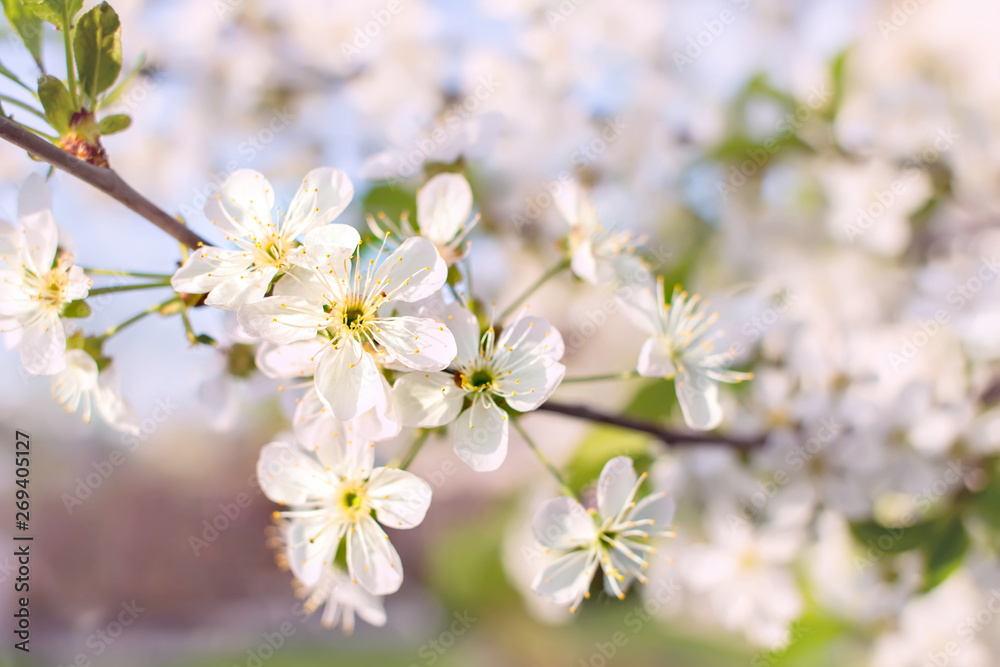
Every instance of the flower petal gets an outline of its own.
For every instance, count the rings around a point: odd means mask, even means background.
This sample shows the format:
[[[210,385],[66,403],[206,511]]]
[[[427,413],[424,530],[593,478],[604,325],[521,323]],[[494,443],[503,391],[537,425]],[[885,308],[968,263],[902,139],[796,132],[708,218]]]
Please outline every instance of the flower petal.
[[[197,294],[208,292],[224,281],[250,269],[252,262],[242,250],[226,250],[207,245],[191,253],[171,279],[171,285],[177,292]]]
[[[417,218],[422,236],[440,245],[446,245],[461,233],[471,214],[472,202],[472,192],[468,182],[461,174],[441,173],[430,179],[417,193]]]
[[[266,267],[242,272],[221,282],[210,291],[205,301],[206,305],[229,311],[235,311],[244,305],[257,302],[263,299],[277,271],[276,267]]]
[[[386,535],[375,520],[368,515],[364,515],[348,530],[347,561],[351,576],[367,590],[374,595],[385,595],[393,593],[399,589],[403,579],[403,569],[398,554]]]
[[[267,497],[276,503],[294,506],[317,501],[331,495],[334,491],[331,477],[317,461],[308,455],[300,448],[289,443],[277,441],[266,445],[259,454],[256,471],[259,484]]]
[[[58,235],[56,225],[51,212],[51,197],[48,185],[41,175],[32,173],[25,181],[20,190],[18,201],[18,213],[24,237],[24,248],[33,264],[36,274],[46,274],[53,266],[58,243]]]
[[[473,402],[471,407],[456,419],[454,449],[457,456],[474,470],[482,472],[496,470],[506,458],[508,442],[508,414],[496,405],[491,398],[480,395]]]
[[[543,503],[534,514],[532,521],[532,530],[537,541],[544,547],[551,549],[565,550],[587,547],[597,539],[597,530],[594,519],[577,500],[566,496],[561,496]]]
[[[403,529],[413,528],[422,522],[431,503],[432,489],[428,483],[414,474],[398,469],[381,467],[375,469],[368,482],[367,489],[370,503],[375,510],[378,521],[388,527]]]
[[[323,353],[315,375],[315,386],[321,398],[329,407],[336,418],[345,421],[355,418],[375,405],[383,388],[379,371],[374,359],[357,341],[351,338],[343,338],[338,345],[331,346]]]
[[[274,207],[274,195],[272,186],[261,173],[248,169],[234,171],[220,189],[215,198],[210,198],[205,205],[205,215],[231,242],[238,236],[253,240],[260,240],[269,235],[271,231],[275,231],[271,216],[271,212]]]
[[[659,492],[646,497],[639,501],[626,517],[626,522],[637,521],[635,522],[652,521],[648,526],[642,525],[642,530],[650,534],[661,534],[669,532],[669,528],[673,520],[676,509],[676,501],[672,494],[665,492]]]
[[[283,235],[291,239],[327,224],[341,214],[353,198],[354,188],[346,174],[338,169],[327,167],[322,167],[310,171],[305,177],[297,192],[293,198],[284,222]]]
[[[374,337],[391,361],[400,363],[409,368],[424,371],[439,371],[448,366],[455,358],[457,351],[455,339],[451,331],[435,320],[416,317],[405,316],[401,317],[378,318],[376,331]]]
[[[637,481],[632,459],[626,456],[618,456],[607,461],[603,468],[598,479],[596,492],[598,510],[603,519],[618,516]]]
[[[304,586],[315,585],[333,562],[346,526],[338,521],[324,514],[302,519],[293,519],[287,524],[285,537],[290,570]]]
[[[497,385],[497,393],[503,395],[511,408],[521,412],[537,409],[540,405],[550,398],[561,382],[565,374],[565,366],[559,362],[553,361],[545,357],[539,357],[529,366],[522,366],[520,370],[499,378]]]
[[[508,359],[504,364],[507,369],[518,365],[523,361],[531,362],[531,357],[543,356],[555,361],[561,360],[565,350],[562,337],[558,330],[546,319],[538,317],[522,317],[504,330],[497,343],[499,348],[513,348],[510,352]]]
[[[300,297],[288,296],[272,296],[255,303],[246,304],[239,309],[237,317],[240,324],[248,335],[276,344],[285,345],[300,341],[315,339],[318,330],[327,327],[326,316],[320,304]]]
[[[583,597],[590,585],[590,581],[597,564],[597,556],[588,550],[578,550],[565,555],[552,563],[539,572],[532,584],[533,591],[557,604],[571,604],[576,600]]]
[[[37,375],[50,375],[60,372],[65,366],[66,339],[63,324],[57,315],[48,312],[43,314],[23,329],[23,333],[20,345],[20,354],[22,363],[28,372]]]
[[[461,411],[466,392],[455,384],[454,377],[446,373],[408,373],[401,376],[393,385],[393,400],[400,422],[406,426],[433,427],[443,426],[455,420]]]
[[[652,336],[646,340],[641,349],[637,365],[637,372],[644,377],[663,378],[672,378],[676,372],[669,346],[664,339],[658,336]]]
[[[717,427],[722,422],[722,412],[718,397],[718,383],[705,375],[691,372],[690,370],[682,370],[677,375],[675,382],[676,394],[687,426],[696,430],[710,430]]]
[[[311,376],[315,374],[318,356],[329,345],[329,341],[322,338],[317,337],[307,340],[299,341],[285,345],[278,345],[268,342],[264,342],[259,346],[255,355],[255,366],[267,377],[279,379]]]
[[[447,267],[433,243],[421,237],[411,237],[403,242],[379,267],[375,275],[376,284],[382,285],[392,301],[413,302],[429,297],[443,287],[447,274]]]

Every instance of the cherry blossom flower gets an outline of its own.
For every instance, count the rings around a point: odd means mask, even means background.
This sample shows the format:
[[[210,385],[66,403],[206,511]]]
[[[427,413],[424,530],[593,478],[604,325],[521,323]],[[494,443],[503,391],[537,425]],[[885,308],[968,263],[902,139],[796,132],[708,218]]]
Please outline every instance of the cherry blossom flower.
[[[570,604],[570,612],[575,612],[583,599],[589,597],[590,584],[599,566],[603,569],[604,591],[622,600],[633,580],[647,582],[644,571],[648,566],[647,556],[656,552],[647,542],[651,537],[673,536],[668,527],[673,518],[675,505],[673,497],[666,492],[658,492],[636,501],[637,494],[648,474],[637,476],[631,458],[622,456],[609,460],[603,468],[597,483],[597,509],[588,511],[574,498],[564,496],[545,502],[536,513],[533,522],[534,536],[543,547],[568,552],[538,573],[532,585],[533,591],[559,604]]]
[[[291,508],[276,515],[287,521],[285,540],[289,567],[298,580],[307,587],[317,585],[333,563],[343,542],[346,550],[346,560],[351,585],[358,584],[374,596],[396,592],[403,581],[403,569],[398,554],[379,524],[398,529],[413,528],[422,522],[431,501],[431,487],[420,478],[406,471],[384,467],[374,468],[374,446],[341,433],[340,437],[315,445],[307,452],[303,445],[277,441],[264,447],[258,460],[257,471],[259,481],[267,498]]]
[[[633,255],[635,240],[632,235],[603,228],[598,220],[596,209],[590,201],[585,190],[576,181],[570,181],[555,195],[555,204],[570,227],[568,242],[571,261],[570,268],[576,276],[594,285],[611,283],[618,279],[644,274],[641,261]]]
[[[394,383],[393,399],[399,419],[404,425],[432,428],[456,421],[454,447],[456,455],[476,471],[496,470],[506,458],[508,438],[508,413],[498,402],[520,412],[533,411],[553,394],[565,374],[565,367],[559,361],[564,353],[564,344],[558,331],[542,318],[522,317],[497,335],[493,327],[481,336],[475,315],[458,303],[447,306],[443,312],[458,345],[458,355],[454,365],[447,373],[408,373]]]
[[[238,319],[248,334],[281,346],[308,340],[320,343],[310,357],[315,359],[314,385],[320,398],[338,420],[351,420],[375,406],[385,392],[379,365],[430,372],[444,369],[456,355],[454,335],[435,319],[395,315],[391,309],[395,302],[413,302],[430,296],[442,287],[448,270],[431,242],[422,238],[409,238],[380,264],[377,258],[362,261],[360,240],[356,231],[343,225],[331,225],[308,234],[305,239],[310,266],[297,268],[282,278],[274,288],[274,296],[241,308]],[[343,242],[350,237],[354,243],[345,254]]]
[[[470,219],[473,201],[471,187],[463,175],[452,173],[441,173],[432,178],[417,192],[417,220],[419,227],[415,228],[404,215],[398,227],[382,215],[378,218],[385,230],[370,215],[367,222],[377,236],[386,236],[386,229],[403,239],[419,235],[433,242],[441,256],[449,266],[464,258],[467,247],[462,247],[465,237],[479,221],[478,215]]]
[[[51,200],[48,187],[41,176],[33,173],[25,182],[19,194],[18,212],[21,229],[17,230],[5,223],[0,223],[0,257],[7,266],[0,270],[0,331],[13,332],[18,336],[22,363],[28,372],[38,375],[52,375],[65,368],[66,332],[60,316],[68,304],[86,297],[92,284],[81,268],[74,265],[72,254],[58,253],[58,237],[56,225],[51,213]]]
[[[51,390],[54,398],[70,412],[80,412],[84,423],[89,423],[94,408],[108,425],[116,430],[135,435],[140,432],[139,421],[133,409],[123,398],[118,388],[117,375],[112,367],[100,372],[96,361],[87,353],[80,349],[73,349],[65,353],[65,368],[53,377]]]
[[[718,382],[736,383],[753,378],[752,374],[732,371],[725,368],[733,356],[730,352],[715,352],[714,341],[723,335],[720,330],[710,331],[719,313],[710,313],[698,294],[689,298],[687,293],[675,288],[670,304],[665,302],[663,282],[660,278],[655,289],[647,288],[630,291],[628,299],[619,297],[619,301],[632,321],[650,336],[641,349],[637,366],[638,373],[644,377],[674,378],[677,396],[685,421],[690,428],[701,430],[711,430],[721,423],[722,412],[718,397]]]
[[[305,588],[304,610],[310,614],[325,604],[321,617],[322,626],[329,628],[340,624],[344,635],[353,635],[356,614],[372,626],[383,627],[387,620],[382,597],[370,593],[360,586],[353,584],[347,573],[336,565],[323,570],[317,583]]]
[[[286,213],[278,211],[278,222],[272,215],[274,196],[272,186],[262,174],[252,170],[238,170],[231,175],[214,199],[210,199],[205,206],[205,214],[237,248],[229,250],[206,245],[191,254],[170,281],[175,290],[184,293],[208,293],[205,304],[226,310],[237,310],[242,305],[258,301],[264,297],[272,281],[277,275],[290,269],[297,255],[297,238],[329,223],[345,209],[353,197],[353,186],[344,173],[334,168],[317,168],[307,174]]]

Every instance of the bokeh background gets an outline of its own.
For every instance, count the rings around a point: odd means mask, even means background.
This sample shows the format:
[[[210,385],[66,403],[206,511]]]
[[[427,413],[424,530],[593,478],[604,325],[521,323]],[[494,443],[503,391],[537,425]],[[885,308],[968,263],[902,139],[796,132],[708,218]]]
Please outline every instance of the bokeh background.
[[[140,192],[217,241],[200,210],[227,174],[241,167],[264,171],[287,201],[302,174],[320,164],[342,168],[355,181],[356,199],[342,219],[361,227],[364,212],[399,216],[427,175],[446,168],[468,174],[483,221],[474,235],[473,285],[484,300],[507,304],[558,259],[557,242],[567,231],[548,194],[571,176],[589,184],[604,223],[645,236],[655,270],[711,297],[755,382],[724,391],[726,433],[769,433],[766,451],[750,456],[714,446],[671,451],[640,436],[541,413],[524,420],[539,442],[582,488],[613,454],[630,453],[679,499],[678,537],[664,545],[648,586],[621,602],[596,595],[573,620],[534,599],[527,587],[537,566],[525,527],[533,504],[557,492],[527,448],[515,438],[501,471],[475,475],[456,459],[446,438],[433,439],[412,468],[436,488],[428,519],[418,530],[393,534],[407,570],[403,589],[387,601],[389,624],[380,630],[360,624],[353,638],[297,617],[290,576],[276,567],[265,538],[273,506],[258,492],[253,470],[260,447],[287,427],[287,406],[272,381],[227,373],[232,324],[221,313],[199,308],[194,324],[223,345],[190,349],[177,319],[148,318],[110,343],[125,394],[145,421],[137,441],[65,413],[49,398],[49,381],[23,374],[15,352],[0,354],[0,423],[31,433],[33,509],[32,654],[0,657],[5,664],[143,666],[525,665],[840,665],[984,667],[1000,663],[997,454],[1000,436],[994,381],[1000,349],[1000,302],[994,265],[1000,184],[999,4],[985,0],[477,0],[114,0],[122,21],[126,67],[140,68],[119,106],[134,119],[128,132],[105,139],[113,167]],[[108,198],[62,173],[53,174],[55,214],[84,266],[171,273],[180,255],[176,242]],[[614,287],[595,288],[565,278],[548,284],[531,305],[563,330],[570,376],[632,368],[643,338],[612,308]],[[680,425],[670,384],[632,382],[563,387],[558,398]],[[16,221],[16,191],[28,173],[46,171],[13,146],[0,147],[0,218]],[[159,295],[142,291],[99,300],[85,329],[97,332],[145,308]],[[37,72],[9,30],[0,41],[0,62],[30,79]],[[140,608],[134,623],[110,643],[100,638],[126,604]],[[789,450],[812,442],[818,452],[777,485]],[[900,522],[914,529],[870,555],[884,528]],[[0,555],[7,618],[13,558]],[[12,495],[12,460],[0,466],[2,497]],[[60,63],[62,43],[54,33],[46,46],[49,63]],[[245,503],[214,537],[204,526]],[[406,432],[382,449],[386,457],[409,444]],[[943,308],[948,321],[930,332],[927,325]]]

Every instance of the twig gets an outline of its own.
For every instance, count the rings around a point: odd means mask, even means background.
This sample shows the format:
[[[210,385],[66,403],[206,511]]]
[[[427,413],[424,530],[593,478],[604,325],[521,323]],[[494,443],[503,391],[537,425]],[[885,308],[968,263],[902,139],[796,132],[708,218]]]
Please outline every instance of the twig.
[[[742,450],[749,450],[761,447],[765,441],[762,436],[746,438],[705,433],[697,433],[677,431],[625,416],[608,414],[583,405],[568,405],[550,401],[541,405],[537,410],[551,412],[589,421],[623,428],[652,435],[667,445],[675,446],[698,445],[714,445],[731,447]]]
[[[205,240],[137,192],[111,169],[94,166],[83,161],[52,144],[32,134],[18,124],[4,117],[0,117],[0,137],[52,165],[63,170],[115,199],[136,213],[148,220],[171,236],[190,248],[208,244]]]

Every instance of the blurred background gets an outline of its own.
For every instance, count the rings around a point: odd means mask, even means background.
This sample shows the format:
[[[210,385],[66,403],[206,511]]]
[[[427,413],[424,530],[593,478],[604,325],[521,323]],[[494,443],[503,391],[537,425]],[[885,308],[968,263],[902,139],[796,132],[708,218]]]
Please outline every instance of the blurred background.
[[[648,584],[620,601],[596,594],[573,619],[531,595],[529,584],[540,563],[527,526],[532,507],[558,491],[515,434],[506,464],[494,474],[474,474],[454,456],[449,438],[433,438],[412,467],[435,487],[430,513],[419,530],[392,533],[407,572],[402,590],[388,599],[385,629],[360,624],[352,638],[297,616],[290,574],[277,568],[265,538],[274,507],[258,490],[253,471],[260,448],[288,426],[289,401],[260,374],[235,372],[233,322],[206,307],[193,314],[195,327],[221,343],[190,349],[178,319],[147,318],[109,343],[124,393],[142,419],[142,433],[133,438],[67,414],[49,397],[49,379],[26,375],[14,351],[0,354],[0,423],[32,434],[32,653],[14,656],[5,635],[3,664],[141,666],[528,665],[754,665],[984,666],[1000,664],[1000,567],[997,559],[1000,501],[999,335],[1000,40],[1000,5],[984,0],[622,0],[357,0],[113,0],[122,21],[125,68],[137,73],[117,104],[134,125],[104,141],[113,167],[136,189],[213,241],[220,242],[201,210],[230,172],[246,167],[264,172],[287,203],[305,171],[324,164],[345,170],[356,186],[355,200],[340,220],[363,228],[364,213],[413,211],[415,189],[442,169],[467,173],[482,221],[473,235],[472,286],[483,300],[508,304],[559,258],[558,242],[568,232],[550,194],[572,178],[588,184],[604,225],[645,236],[654,271],[711,299],[754,382],[724,389],[725,433],[768,436],[766,448],[749,455],[714,446],[669,449],[642,436],[548,414],[526,416],[528,430],[584,493],[608,457],[628,453],[678,498],[677,538],[663,544]],[[172,273],[180,256],[177,243],[112,200],[59,171],[51,176],[55,216],[82,266]],[[632,369],[644,337],[613,306],[614,285],[595,288],[564,276],[532,297],[532,310],[556,323],[566,340],[568,376]],[[670,382],[632,382],[560,387],[556,397],[675,425],[682,424]],[[0,145],[0,219],[16,221],[16,192],[28,173],[47,170],[11,145]],[[100,331],[168,296],[143,290],[95,300],[85,331]],[[0,41],[0,62],[31,81],[38,71],[9,29]],[[13,556],[0,556],[5,618],[10,614]],[[3,457],[0,492],[12,496],[13,460]],[[62,39],[50,30],[46,61],[60,63]],[[408,446],[412,433],[379,447],[383,459]],[[134,622],[117,632],[123,609]]]

